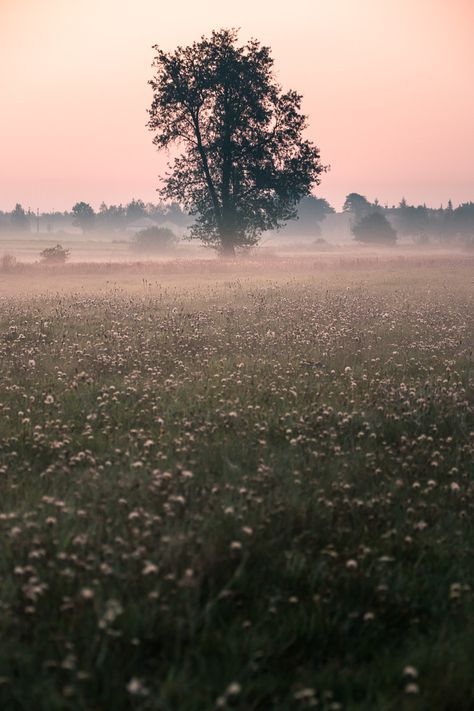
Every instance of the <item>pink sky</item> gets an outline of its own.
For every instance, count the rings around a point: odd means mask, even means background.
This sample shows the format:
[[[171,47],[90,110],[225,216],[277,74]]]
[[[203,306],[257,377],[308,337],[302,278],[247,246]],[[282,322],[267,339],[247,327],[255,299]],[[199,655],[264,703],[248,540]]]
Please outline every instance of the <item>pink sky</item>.
[[[304,95],[304,110],[309,116],[309,135],[320,147],[323,161],[333,166],[316,192],[339,208],[347,192],[356,191],[392,205],[404,195],[411,202],[438,205],[452,198],[455,203],[474,199],[474,94],[471,83],[474,70],[474,0],[305,0],[282,3],[252,0],[229,3],[216,0],[169,2],[147,0],[0,0],[0,209],[11,209],[17,201],[32,208],[66,210],[80,199],[94,204],[127,202],[133,197],[156,201],[156,188],[167,158],[155,152],[146,124],[151,95],[147,80],[151,77],[152,43],[169,50],[222,27],[240,27],[242,41],[253,36],[272,47],[278,78],[285,88],[295,88]]]

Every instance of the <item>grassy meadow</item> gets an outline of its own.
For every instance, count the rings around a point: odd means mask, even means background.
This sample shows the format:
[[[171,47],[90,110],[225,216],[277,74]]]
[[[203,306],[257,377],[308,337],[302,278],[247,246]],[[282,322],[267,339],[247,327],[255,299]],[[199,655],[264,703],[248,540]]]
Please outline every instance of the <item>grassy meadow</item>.
[[[0,639],[0,709],[5,710],[169,711],[317,709],[327,711],[468,711],[474,708],[472,661],[474,654],[474,257],[308,261],[231,264],[198,262],[140,269],[97,266],[33,267],[0,275]]]

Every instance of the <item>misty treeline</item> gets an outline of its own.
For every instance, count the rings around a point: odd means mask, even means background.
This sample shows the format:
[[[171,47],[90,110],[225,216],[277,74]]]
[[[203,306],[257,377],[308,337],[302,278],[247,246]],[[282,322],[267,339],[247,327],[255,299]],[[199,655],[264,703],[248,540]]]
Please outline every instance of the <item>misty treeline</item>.
[[[474,244],[474,202],[461,203],[455,209],[450,199],[445,207],[434,208],[423,205],[410,205],[403,197],[398,205],[381,205],[377,199],[372,203],[364,196],[357,193],[350,193],[344,202],[343,211],[351,217],[351,230],[355,238],[361,241],[372,241],[357,234],[359,230],[372,221],[373,225],[382,225],[382,217],[388,226],[385,232],[387,241],[396,241],[397,236],[411,238],[416,242],[422,244],[432,241],[451,242],[458,240],[470,244]],[[379,233],[384,232],[381,226]],[[392,236],[389,235],[392,228]]]
[[[35,212],[28,208],[26,209],[18,202],[11,212],[0,211],[0,232],[6,232],[15,233],[19,235],[32,232],[66,232],[80,230],[83,234],[98,233],[118,233],[154,225],[163,225],[169,223],[179,231],[183,231],[189,224],[190,218],[176,203],[166,204],[146,203],[139,199],[132,199],[128,204],[106,205],[104,201],[96,212],[88,202],[79,201],[68,211],[53,211]]]
[[[341,229],[348,224],[355,240],[370,242],[394,242],[399,238],[410,239],[417,243],[450,242],[474,243],[474,202],[466,202],[454,207],[450,199],[445,207],[434,208],[423,205],[411,205],[403,198],[398,205],[383,205],[376,199],[371,203],[365,196],[351,192],[345,199],[342,212],[337,212],[326,199],[313,196],[303,197],[298,206],[298,218],[287,223],[281,232],[287,237],[321,237],[323,224],[328,215],[332,216],[337,232],[337,224],[340,219]],[[77,202],[69,211],[56,211],[36,213],[17,204],[11,211],[0,211],[0,232],[22,235],[37,232],[68,232],[71,228],[78,229],[84,234],[133,232],[153,225],[170,227],[183,235],[193,220],[177,203],[146,203],[139,199],[133,199],[127,204],[111,205],[101,204],[98,211],[84,201]],[[375,239],[370,239],[371,223],[374,228]],[[384,228],[385,219],[391,229]],[[376,215],[381,216],[384,221],[377,219]]]

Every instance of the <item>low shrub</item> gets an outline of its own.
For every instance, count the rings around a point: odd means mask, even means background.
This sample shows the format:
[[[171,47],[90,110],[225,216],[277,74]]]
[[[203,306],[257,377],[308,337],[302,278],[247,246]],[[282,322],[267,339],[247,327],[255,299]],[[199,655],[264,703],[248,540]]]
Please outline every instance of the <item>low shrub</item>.
[[[41,258],[44,263],[57,264],[62,264],[66,262],[70,255],[70,250],[65,249],[59,244],[55,245],[57,246],[47,248],[43,250],[40,254]]]
[[[153,226],[140,231],[136,234],[132,243],[132,248],[136,251],[147,253],[161,253],[169,251],[174,247],[177,241],[177,237],[171,229],[164,227]]]

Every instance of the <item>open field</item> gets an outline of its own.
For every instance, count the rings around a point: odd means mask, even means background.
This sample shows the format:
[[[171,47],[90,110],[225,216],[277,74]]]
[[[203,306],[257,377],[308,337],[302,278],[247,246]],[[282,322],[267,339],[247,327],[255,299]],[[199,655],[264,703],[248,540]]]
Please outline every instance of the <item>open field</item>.
[[[424,259],[440,259],[453,258],[458,260],[472,257],[474,251],[458,243],[450,245],[435,242],[424,247],[416,244],[411,240],[402,240],[394,247],[379,247],[359,244],[352,239],[348,240],[340,236],[332,236],[329,240],[318,243],[315,236],[286,236],[280,233],[274,233],[264,238],[260,246],[250,252],[252,256],[258,259],[273,259],[278,256],[290,260],[302,255],[307,255],[318,260],[336,262],[341,259],[372,258],[378,256],[382,261],[419,258]],[[32,233],[28,236],[0,233],[0,257],[5,254],[14,256],[20,264],[27,265],[39,264],[42,251],[59,243],[70,252],[68,266],[79,268],[85,263],[114,265],[135,262],[144,262],[158,259],[156,254],[142,254],[133,249],[134,234],[124,233],[96,233],[89,235],[66,233]],[[209,262],[215,253],[193,240],[181,239],[164,261],[173,260],[199,259]]]
[[[44,711],[130,709],[196,711],[214,708],[252,710],[317,708],[327,711],[468,711],[473,709],[474,587],[474,258],[469,256],[327,257],[244,261],[240,264],[206,260],[146,264],[37,266],[0,274],[0,531],[3,543],[0,569],[0,709]]]

